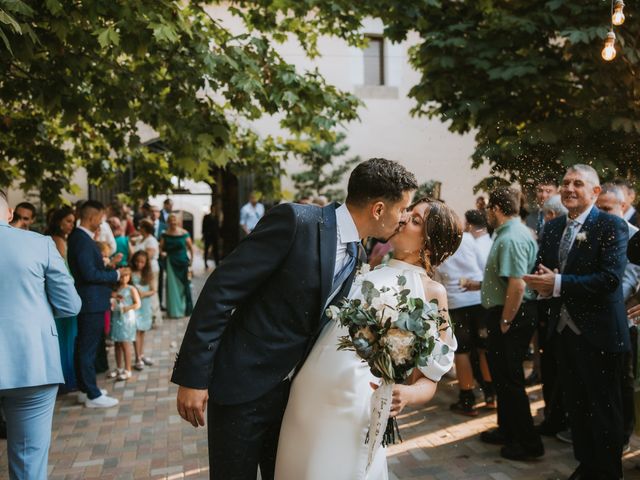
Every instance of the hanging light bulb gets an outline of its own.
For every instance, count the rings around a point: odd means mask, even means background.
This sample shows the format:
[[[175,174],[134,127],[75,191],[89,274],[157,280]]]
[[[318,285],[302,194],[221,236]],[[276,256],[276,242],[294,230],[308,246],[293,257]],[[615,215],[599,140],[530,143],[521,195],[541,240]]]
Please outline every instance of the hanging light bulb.
[[[605,45],[601,53],[602,57],[605,61],[611,61],[616,57],[615,40],[616,37],[613,31],[607,33],[607,37],[605,41]]]
[[[612,16],[612,24],[618,26],[623,24],[625,20],[625,16],[623,12],[623,9],[625,5],[622,0],[616,0],[614,7],[614,10]]]

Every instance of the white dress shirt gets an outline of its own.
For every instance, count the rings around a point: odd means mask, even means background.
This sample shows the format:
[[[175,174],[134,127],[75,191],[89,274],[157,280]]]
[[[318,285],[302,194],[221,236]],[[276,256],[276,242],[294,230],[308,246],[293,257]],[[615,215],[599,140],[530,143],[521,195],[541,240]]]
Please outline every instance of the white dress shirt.
[[[573,220],[568,217],[565,228],[563,231],[563,236],[571,221],[578,224],[578,228],[575,229],[573,237],[570,241],[570,243],[567,255],[568,255],[572,248],[576,238],[580,232],[586,220],[594,207],[593,203],[588,209]],[[579,336],[581,333],[575,322],[571,319],[566,306],[562,303],[560,315],[560,320],[557,326],[557,332],[560,333],[566,325]],[[561,297],[561,292],[562,274],[555,274],[554,284],[553,297]]]
[[[463,278],[476,281],[482,281],[483,277],[483,271],[478,260],[480,256],[479,250],[480,246],[470,233],[464,232],[462,238],[460,245],[456,252],[435,269],[435,280],[441,283],[445,288],[447,293],[449,309],[455,309],[481,304],[481,294],[479,290],[475,291],[470,291],[462,288],[459,281]]]
[[[349,211],[346,204],[342,204],[336,211],[337,233],[336,259],[335,264],[333,278],[344,268],[348,261],[347,244],[361,241],[357,228]],[[331,302],[340,289],[339,285],[330,295],[327,301],[327,305]]]
[[[493,241],[491,237],[488,232],[483,235],[476,238],[474,237],[476,242],[478,246],[478,263],[483,273],[485,269],[488,257],[492,247]]]
[[[628,222],[633,216],[636,212],[636,209],[632,206],[631,205],[625,213],[624,212],[623,218]]]

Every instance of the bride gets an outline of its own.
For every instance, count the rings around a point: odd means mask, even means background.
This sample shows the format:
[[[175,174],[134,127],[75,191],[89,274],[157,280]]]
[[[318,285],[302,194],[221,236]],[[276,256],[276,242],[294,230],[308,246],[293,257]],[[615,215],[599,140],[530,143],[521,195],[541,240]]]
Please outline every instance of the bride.
[[[293,381],[280,433],[275,474],[276,480],[382,480],[388,478],[385,448],[378,448],[371,465],[367,469],[368,449],[365,440],[369,426],[370,398],[379,381],[370,373],[368,365],[360,360],[353,351],[337,351],[338,338],[348,332],[335,320],[331,320],[325,327],[304,364]],[[447,310],[447,299],[444,287],[430,278],[432,270],[458,249],[462,233],[458,218],[450,208],[441,202],[422,199],[410,206],[408,220],[389,241],[393,247],[395,258],[385,266],[367,273],[357,279],[349,297],[361,296],[360,285],[364,279],[373,282],[376,288],[396,286],[399,274],[405,276],[412,296],[430,301],[436,300],[441,308]],[[457,345],[450,327],[441,333],[439,342],[427,367],[415,370],[406,385],[394,385],[391,416],[396,416],[408,405],[421,405],[431,400],[436,390],[437,382],[453,365],[453,353]],[[449,354],[439,354],[443,344],[449,345]]]

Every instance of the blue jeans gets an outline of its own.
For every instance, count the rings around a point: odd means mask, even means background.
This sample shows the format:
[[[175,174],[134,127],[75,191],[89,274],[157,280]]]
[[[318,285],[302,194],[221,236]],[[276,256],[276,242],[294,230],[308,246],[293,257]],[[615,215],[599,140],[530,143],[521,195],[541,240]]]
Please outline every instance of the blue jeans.
[[[58,386],[57,384],[22,388],[0,390],[0,402],[6,418],[7,428],[7,445],[9,464],[9,479],[14,480],[46,480],[49,448],[50,448],[52,420]]]
[[[101,340],[104,328],[105,311],[96,313],[82,313],[78,315],[78,328],[76,350],[75,355],[76,377],[79,390],[87,394],[88,399],[94,399],[102,395],[97,385],[95,365],[97,350]]]

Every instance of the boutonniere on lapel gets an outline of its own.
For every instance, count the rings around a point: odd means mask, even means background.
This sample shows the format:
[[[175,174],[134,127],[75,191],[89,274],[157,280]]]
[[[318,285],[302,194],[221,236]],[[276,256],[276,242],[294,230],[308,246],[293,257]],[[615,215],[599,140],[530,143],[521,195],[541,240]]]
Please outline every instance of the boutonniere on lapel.
[[[583,231],[580,231],[576,236],[576,242],[580,243],[587,240],[587,233]]]

